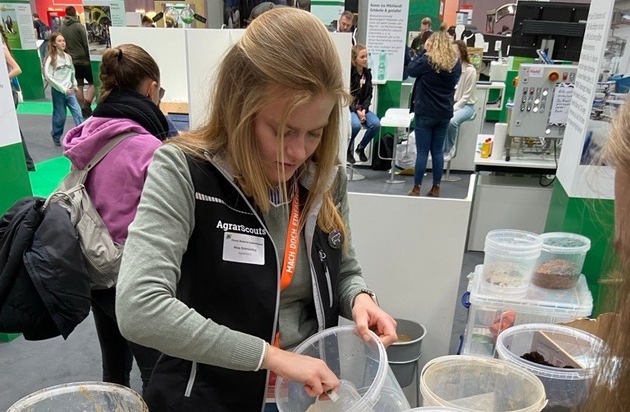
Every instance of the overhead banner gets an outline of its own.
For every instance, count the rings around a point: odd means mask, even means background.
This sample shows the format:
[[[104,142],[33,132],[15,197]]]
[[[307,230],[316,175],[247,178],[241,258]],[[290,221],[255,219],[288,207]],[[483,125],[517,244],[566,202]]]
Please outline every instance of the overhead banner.
[[[371,66],[373,78],[380,81],[387,80],[402,81],[409,9],[409,2],[405,0],[370,0],[368,10],[366,45],[369,53],[369,65]]]

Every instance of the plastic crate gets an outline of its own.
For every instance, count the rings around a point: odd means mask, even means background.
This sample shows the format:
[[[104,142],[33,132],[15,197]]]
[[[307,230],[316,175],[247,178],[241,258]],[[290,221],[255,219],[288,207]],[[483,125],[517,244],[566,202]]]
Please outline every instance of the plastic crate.
[[[593,306],[592,296],[588,288],[585,278],[582,274],[575,288],[564,290],[548,290],[530,284],[525,298],[512,298],[504,296],[496,296],[481,288],[481,281],[482,265],[478,265],[469,283],[470,303],[468,320],[461,350],[461,354],[493,357],[495,353],[495,345],[498,334],[503,330],[515,325],[533,323],[560,323],[591,315]]]

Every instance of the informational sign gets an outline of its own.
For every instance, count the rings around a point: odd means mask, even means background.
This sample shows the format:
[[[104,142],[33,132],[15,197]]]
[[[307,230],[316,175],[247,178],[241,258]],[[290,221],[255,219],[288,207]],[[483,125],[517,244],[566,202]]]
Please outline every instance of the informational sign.
[[[33,24],[30,5],[29,3],[0,3],[0,23],[7,37],[9,45],[13,49],[36,49],[36,41],[35,32],[33,28]]]
[[[582,162],[586,136],[591,135],[595,122],[591,120],[593,105],[600,79],[603,74],[601,70],[611,25],[614,4],[615,0],[598,0],[591,3],[584,36],[572,98],[567,118],[567,123],[563,141],[563,148],[559,159],[558,178],[570,197],[593,198],[613,198],[613,183],[609,173],[602,170],[596,171],[586,162]],[[594,178],[602,181],[594,182]]]
[[[0,130],[2,131],[0,134],[0,148],[4,146],[20,142],[19,128],[10,85],[5,57],[4,53],[0,53]]]
[[[574,86],[563,83],[558,83],[555,88],[553,94],[552,106],[548,123],[563,125],[567,122],[571,101],[573,94]]]
[[[126,27],[126,13],[124,5],[124,0],[91,0],[84,3],[83,8],[84,20],[88,37],[89,49],[91,55],[99,59],[106,49],[111,47],[110,27]]]
[[[407,28],[409,8],[409,2],[404,0],[370,0],[368,9],[367,30],[367,48],[371,58],[370,61],[373,79],[380,80],[390,80],[401,81],[402,77],[406,43],[407,39]]]

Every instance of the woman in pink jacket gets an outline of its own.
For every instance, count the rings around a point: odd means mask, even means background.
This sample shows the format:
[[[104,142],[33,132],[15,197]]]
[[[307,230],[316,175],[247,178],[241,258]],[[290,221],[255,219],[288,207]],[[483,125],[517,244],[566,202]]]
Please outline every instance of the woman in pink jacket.
[[[121,142],[97,165],[91,170],[86,181],[86,189],[115,242],[124,244],[129,226],[135,216],[149,165],[155,151],[168,134],[169,126],[158,105],[164,91],[160,86],[160,72],[156,62],[145,50],[135,45],[126,44],[106,50],[102,58],[100,78],[102,84],[99,101],[92,117],[82,124],[69,131],[63,143],[66,155],[71,161],[74,167],[83,168],[108,141],[123,133],[131,132],[135,134]],[[92,309],[102,353],[103,381],[129,386],[132,363],[134,356],[139,366],[144,389],[148,383],[154,365],[159,355],[158,351],[128,342],[119,332],[115,312],[115,287],[108,289],[92,290]]]

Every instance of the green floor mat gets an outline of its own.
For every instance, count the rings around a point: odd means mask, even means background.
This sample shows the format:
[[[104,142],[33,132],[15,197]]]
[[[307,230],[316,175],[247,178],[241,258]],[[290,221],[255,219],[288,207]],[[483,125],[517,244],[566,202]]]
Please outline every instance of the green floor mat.
[[[43,115],[52,116],[52,101],[26,101],[18,105],[17,114],[34,115]]]
[[[67,175],[70,170],[71,162],[65,157],[62,156],[45,161],[36,164],[36,171],[29,173],[33,194],[35,196],[47,197],[49,195],[56,189],[63,178]]]

